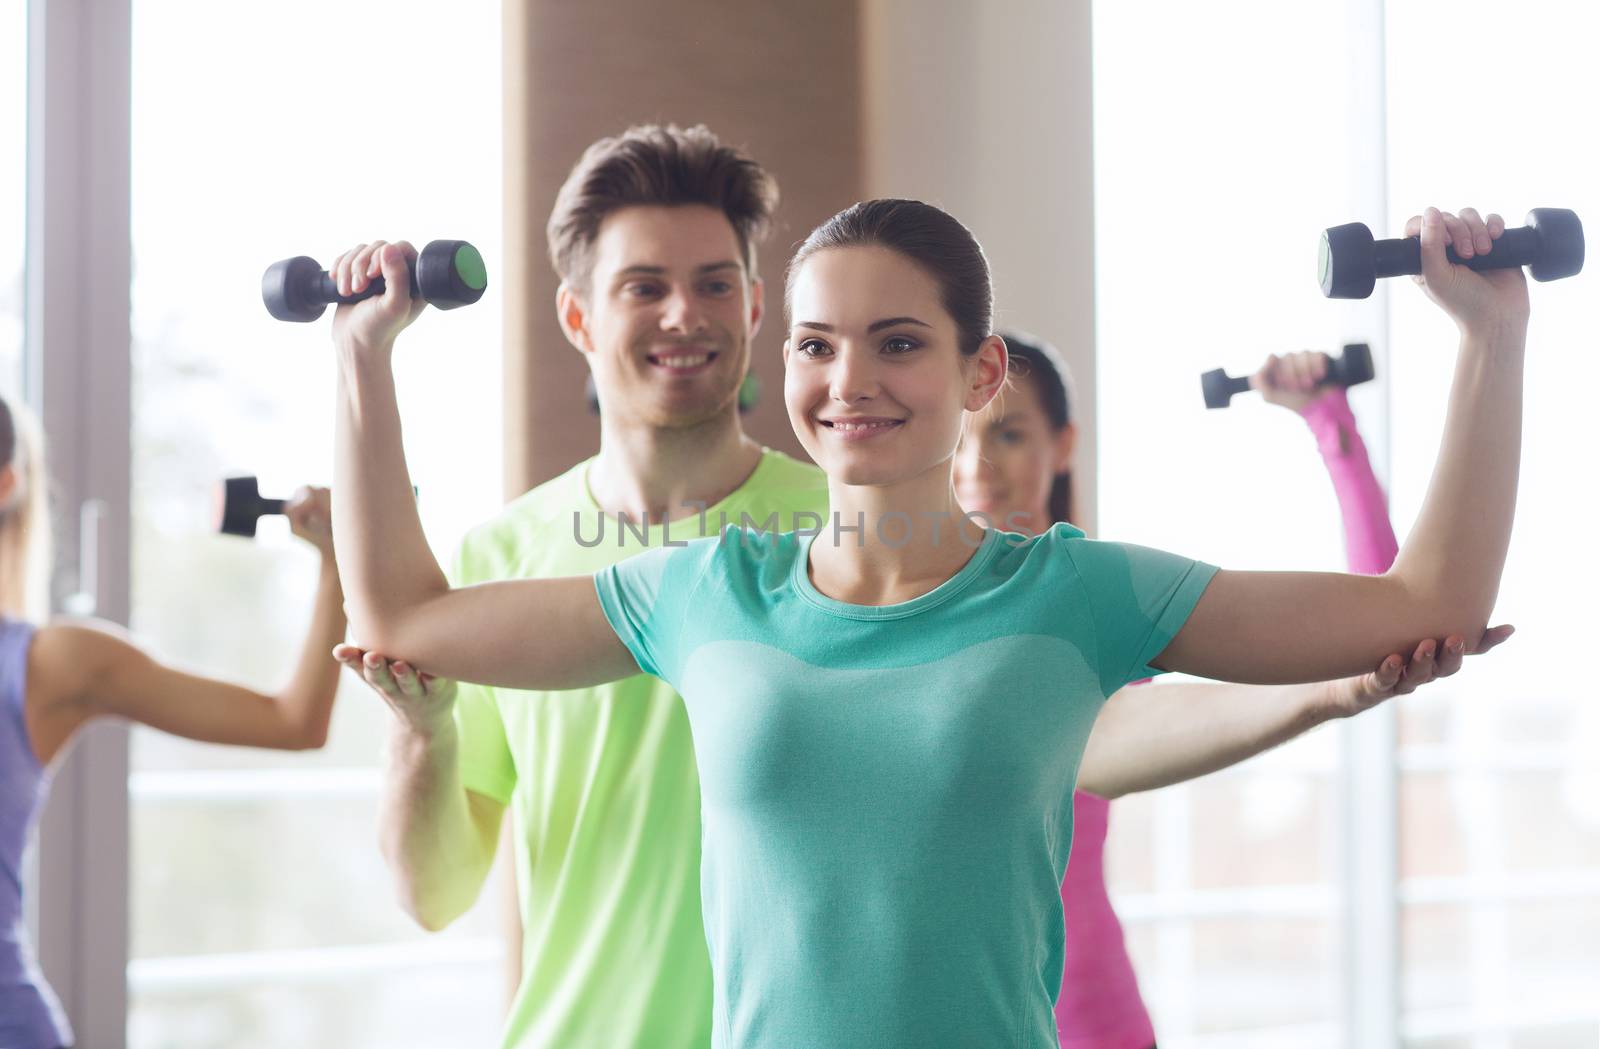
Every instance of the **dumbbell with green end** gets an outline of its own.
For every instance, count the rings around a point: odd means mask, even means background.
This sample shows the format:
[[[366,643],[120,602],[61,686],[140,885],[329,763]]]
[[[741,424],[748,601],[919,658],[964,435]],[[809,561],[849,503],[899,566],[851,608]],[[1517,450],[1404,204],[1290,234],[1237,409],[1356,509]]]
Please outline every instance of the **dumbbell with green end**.
[[[1446,249],[1448,261],[1478,271],[1528,266],[1531,277],[1542,282],[1573,276],[1582,270],[1586,250],[1581,222],[1573,210],[1555,208],[1535,208],[1527,214],[1525,227],[1507,229],[1493,241],[1491,252],[1462,260],[1451,247]],[[1421,274],[1420,238],[1414,237],[1375,240],[1369,228],[1358,222],[1325,229],[1319,245],[1319,282],[1325,297],[1363,300],[1371,294],[1378,278]]]
[[[384,293],[386,285],[382,278],[373,279],[361,292],[341,297],[334,280],[316,261],[305,255],[276,262],[263,274],[262,296],[269,313],[280,321],[309,322],[318,319],[329,304],[358,302]],[[439,309],[452,309],[479,301],[487,286],[486,268],[480,252],[468,242],[459,240],[436,240],[425,245],[411,269],[410,291],[413,298],[420,298]]]
[[[1376,376],[1369,344],[1344,344],[1339,357],[1328,356],[1328,368],[1319,386],[1349,387],[1370,381]],[[1201,380],[1204,399],[1208,409],[1229,408],[1232,395],[1250,390],[1250,376],[1231,377],[1221,368],[1201,374]]]
[[[742,415],[752,410],[759,400],[761,385],[759,379],[753,374],[747,374],[738,391],[738,411]],[[585,398],[590,414],[600,415],[600,404],[592,373],[585,378]]]

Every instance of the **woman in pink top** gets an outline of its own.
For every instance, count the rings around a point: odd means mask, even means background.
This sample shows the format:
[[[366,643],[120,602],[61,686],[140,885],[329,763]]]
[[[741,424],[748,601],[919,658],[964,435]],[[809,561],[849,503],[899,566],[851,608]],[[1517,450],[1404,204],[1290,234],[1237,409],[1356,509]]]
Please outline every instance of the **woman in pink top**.
[[[1347,717],[1459,669],[1465,653],[1460,637],[1421,643],[1408,661],[1394,654],[1365,677],[1314,685],[1266,687],[1225,684],[1167,684],[1150,686],[1131,704],[1113,695],[1097,721],[1079,771],[1071,858],[1062,886],[1067,929],[1064,977],[1056,1012],[1062,1049],[1148,1049],[1156,1040],[1106,887],[1102,860],[1111,798],[1191,779],[1241,761],[1331,719]],[[968,512],[982,512],[1006,530],[1035,533],[1072,518],[1072,467],[1076,440],[1066,368],[1054,349],[1036,340],[1005,334],[1011,361],[1011,387],[974,420],[957,454],[954,476],[959,502]],[[1340,499],[1351,572],[1386,572],[1398,549],[1382,495],[1342,389],[1316,389],[1327,363],[1322,354],[1301,353],[1270,359],[1251,381],[1269,402],[1298,410],[1311,427]],[[1511,627],[1488,630],[1478,650],[1485,651],[1510,635]]]

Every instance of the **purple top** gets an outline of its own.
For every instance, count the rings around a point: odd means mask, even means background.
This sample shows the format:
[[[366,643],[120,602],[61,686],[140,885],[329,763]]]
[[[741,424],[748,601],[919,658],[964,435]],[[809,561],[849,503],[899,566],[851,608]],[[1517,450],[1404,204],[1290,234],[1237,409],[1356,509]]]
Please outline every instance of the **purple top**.
[[[24,714],[27,658],[35,627],[30,624],[0,617],[0,1045],[10,1049],[52,1049],[72,1043],[72,1035],[64,1013],[39,970],[26,929],[22,890],[22,858],[48,787],[48,774],[41,768],[28,735]]]
[[[1151,1021],[1141,998],[1121,926],[1111,906],[1104,878],[1103,851],[1108,827],[1109,801],[1081,791],[1075,794],[1074,840],[1062,891],[1067,926],[1063,983],[1055,1012],[1062,1049],[1145,1049],[1156,1042]],[[1398,551],[1383,492],[1375,477],[1343,389],[1321,396],[1301,413],[1313,433],[1333,483],[1342,514],[1349,571],[1362,574],[1379,574],[1388,570]]]

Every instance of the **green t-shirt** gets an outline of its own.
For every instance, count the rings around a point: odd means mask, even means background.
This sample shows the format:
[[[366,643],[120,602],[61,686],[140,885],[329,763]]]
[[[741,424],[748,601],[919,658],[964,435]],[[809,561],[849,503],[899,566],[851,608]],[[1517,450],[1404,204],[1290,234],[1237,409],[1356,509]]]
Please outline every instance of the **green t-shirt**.
[[[690,734],[681,699],[657,678],[643,675],[599,687],[565,692],[534,693],[462,684],[456,706],[462,780],[468,789],[511,805],[524,935],[521,981],[501,1044],[510,1049],[705,1049],[711,1042],[712,985],[700,904],[700,795]],[[827,507],[826,479],[819,469],[768,449],[744,484],[719,504],[664,526],[619,528],[615,515],[603,518],[585,483],[591,459],[525,494],[467,536],[458,551],[453,578],[457,586],[510,578],[540,578],[590,574],[642,551],[717,533],[721,524],[764,523],[774,514],[778,530],[806,527],[805,513],[821,518]]]
[[[792,534],[760,539],[738,531],[620,562],[595,577],[603,611],[640,666],[680,689],[696,743],[702,791],[703,909],[715,983],[714,1046],[724,1049],[926,1049],[931,1046],[1055,1047],[1053,1004],[1062,982],[1063,922],[1060,888],[1071,844],[1074,782],[1090,730],[1104,699],[1127,683],[1159,672],[1149,665],[1183,625],[1216,569],[1146,547],[1089,541],[1067,524],[1034,538],[990,529],[963,569],[932,591],[905,603],[865,607],[829,599],[809,581],[811,539]]]

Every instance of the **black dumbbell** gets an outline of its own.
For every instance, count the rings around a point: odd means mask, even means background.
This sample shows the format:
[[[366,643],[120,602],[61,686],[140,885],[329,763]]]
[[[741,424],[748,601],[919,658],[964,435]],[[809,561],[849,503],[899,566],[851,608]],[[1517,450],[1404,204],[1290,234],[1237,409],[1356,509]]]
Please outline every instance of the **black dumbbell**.
[[[255,537],[259,518],[269,514],[284,514],[287,499],[263,497],[259,492],[257,476],[238,476],[225,479],[217,490],[214,518],[218,533],[251,538]],[[414,484],[412,490],[415,499],[420,492]]]
[[[759,379],[753,373],[747,374],[738,391],[738,410],[741,415],[748,413],[759,401],[761,386]],[[590,414],[600,415],[600,405],[592,373],[585,377],[585,398]]]
[[[1582,224],[1573,210],[1555,208],[1535,208],[1527,214],[1525,227],[1507,229],[1493,243],[1492,252],[1462,260],[1451,247],[1445,250],[1449,261],[1477,271],[1528,266],[1533,279],[1543,282],[1572,276],[1582,271],[1585,250]],[[1361,300],[1371,295],[1377,278],[1421,273],[1420,240],[1416,237],[1375,240],[1367,227],[1359,222],[1325,229],[1319,245],[1319,281],[1325,297]]]
[[[1370,347],[1366,344],[1345,344],[1338,358],[1327,355],[1328,369],[1318,386],[1337,386],[1348,387],[1371,381],[1375,374]],[[1231,377],[1221,368],[1203,373],[1200,380],[1207,409],[1229,408],[1232,395],[1250,390],[1249,376]]]
[[[262,277],[262,296],[269,313],[278,320],[309,323],[320,317],[329,304],[358,302],[385,292],[385,281],[378,277],[359,293],[341,297],[333,278],[311,257],[300,256],[273,263]],[[436,308],[448,310],[477,302],[486,290],[486,268],[481,254],[470,243],[458,240],[436,240],[425,245],[411,269],[410,291],[413,298],[422,298]]]
[[[219,490],[219,501],[215,511],[216,527],[220,533],[250,538],[255,536],[259,518],[264,515],[284,513],[286,499],[261,497],[258,488],[258,479],[252,475],[226,478]]]

